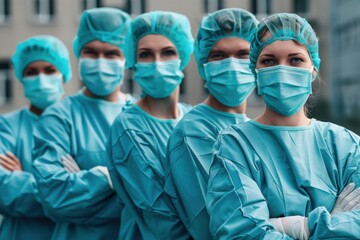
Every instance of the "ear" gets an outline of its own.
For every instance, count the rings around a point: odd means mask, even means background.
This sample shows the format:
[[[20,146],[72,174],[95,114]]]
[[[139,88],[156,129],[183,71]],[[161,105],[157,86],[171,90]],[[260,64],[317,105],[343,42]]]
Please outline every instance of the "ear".
[[[317,76],[318,76],[318,71],[314,68],[316,67],[312,66],[312,81],[316,80]]]

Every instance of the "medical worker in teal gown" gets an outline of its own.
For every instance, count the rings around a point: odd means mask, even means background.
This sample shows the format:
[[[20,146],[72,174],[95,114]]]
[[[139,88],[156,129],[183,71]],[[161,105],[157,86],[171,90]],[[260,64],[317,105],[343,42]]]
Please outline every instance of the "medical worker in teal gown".
[[[167,142],[170,134],[178,122],[190,107],[184,104],[178,103],[179,93],[179,86],[184,76],[182,71],[188,63],[193,49],[193,40],[188,19],[181,14],[157,11],[143,14],[134,19],[131,24],[131,33],[128,40],[129,52],[127,60],[128,67],[134,70],[133,80],[137,82],[143,91],[143,97],[135,104],[121,113],[112,126],[108,142],[109,163],[108,167],[118,196],[125,205],[123,215],[131,216],[137,224],[122,223],[120,235],[120,239],[186,239],[190,237],[185,227],[175,214],[173,206],[164,191],[164,165]]]
[[[33,239],[46,240],[50,238],[54,228],[54,222],[45,216],[44,211],[36,196],[38,192],[38,188],[31,169],[32,159],[31,152],[33,148],[33,130],[43,111],[49,106],[59,100],[63,94],[63,84],[69,81],[71,77],[71,71],[69,59],[69,53],[65,45],[58,39],[52,36],[46,36],[44,35],[31,37],[17,45],[15,53],[12,58],[13,67],[17,78],[19,79],[24,88],[25,97],[29,100],[31,106],[0,116],[0,213],[4,215],[4,219],[0,228],[0,239],[3,240],[15,239],[19,240],[24,239]]]
[[[229,127],[220,134],[214,147],[214,158],[211,166],[206,203],[210,216],[210,230],[215,239],[358,239],[360,231],[359,189],[360,183],[360,137],[345,128],[329,123],[307,118],[305,103],[312,92],[320,65],[318,46],[318,40],[312,28],[306,20],[294,14],[281,13],[270,16],[261,21],[250,46],[250,67],[256,76],[258,92],[263,97],[266,107],[265,112],[253,120]]]
[[[174,130],[169,140],[165,169],[167,173],[165,190],[169,195],[181,219],[194,239],[212,239],[209,229],[209,216],[206,209],[205,200],[210,166],[212,159],[212,148],[220,131],[230,125],[249,120],[245,114],[247,98],[255,88],[255,79],[249,67],[249,59],[250,43],[258,22],[254,16],[246,10],[235,9],[223,9],[210,14],[204,18],[198,31],[195,43],[195,49],[194,53],[196,58],[200,75],[205,81],[205,86],[209,91],[209,95],[206,100],[192,109],[180,122]]]
[[[132,100],[132,96],[119,92],[123,78],[125,59],[123,51],[126,36],[130,22],[129,16],[120,10],[111,8],[98,8],[84,11],[81,17],[78,31],[73,43],[74,55],[79,58],[79,76],[85,86],[80,92],[63,100],[49,108],[43,115],[34,134],[35,148],[33,152],[34,164],[33,162],[34,175],[38,184],[39,197],[47,215],[57,222],[52,239],[117,239],[119,230],[121,209],[122,205],[118,202],[106,167],[107,155],[105,150],[106,140],[111,126],[116,116],[120,113],[127,102]]]

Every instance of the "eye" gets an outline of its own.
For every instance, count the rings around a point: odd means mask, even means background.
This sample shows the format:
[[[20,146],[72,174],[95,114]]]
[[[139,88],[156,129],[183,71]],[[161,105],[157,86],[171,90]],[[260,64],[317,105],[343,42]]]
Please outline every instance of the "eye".
[[[144,59],[149,58],[153,56],[152,52],[148,51],[140,51],[138,54],[138,58],[140,59]]]
[[[248,59],[249,57],[249,51],[240,51],[236,53],[235,57],[241,59]]]
[[[105,58],[112,58],[110,59],[114,58],[118,58],[122,56],[121,52],[116,50],[111,50],[113,51],[106,51],[104,54]]]
[[[30,69],[26,69],[24,72],[24,77],[31,76],[35,76],[39,74],[39,71],[37,69],[31,68]]]
[[[215,61],[224,59],[228,57],[225,53],[219,52],[212,52],[209,54],[208,61]]]
[[[175,56],[177,55],[177,52],[173,49],[166,49],[168,50],[164,50],[162,53],[162,55],[166,57]]]
[[[47,67],[44,69],[44,73],[48,75],[50,75],[54,74],[58,72],[56,68],[52,66],[48,66],[50,67]]]
[[[293,64],[299,64],[304,62],[304,60],[303,59],[298,57],[293,57],[295,58],[291,58],[290,62]]]
[[[270,65],[274,65],[275,64],[275,60],[271,58],[266,58],[261,60],[261,64],[268,66]]]
[[[82,51],[81,55],[85,57],[93,58],[97,58],[98,56],[98,52],[95,50],[91,48],[84,48]]]

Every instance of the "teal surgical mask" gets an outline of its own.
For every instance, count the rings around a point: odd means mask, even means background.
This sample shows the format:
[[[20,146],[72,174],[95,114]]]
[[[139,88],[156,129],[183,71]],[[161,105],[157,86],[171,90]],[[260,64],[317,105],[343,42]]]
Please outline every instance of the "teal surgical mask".
[[[62,97],[63,93],[63,74],[56,74],[48,75],[44,74],[40,74],[35,76],[25,77],[22,80],[24,88],[25,96],[30,102],[34,106],[40,109],[44,109],[57,101]]]
[[[292,67],[284,65],[278,65],[271,67],[256,69],[258,88],[258,92],[264,99],[266,106],[278,113],[284,116],[290,116],[295,114],[303,107],[312,91],[311,85],[312,79],[312,69],[307,69],[296,67]]]
[[[226,106],[231,107],[235,107],[241,105],[251,93],[255,87],[255,78],[251,71],[249,67],[250,60],[248,59],[227,58],[219,61],[209,62],[204,64],[204,68],[206,77],[206,82],[205,86],[209,91],[218,101]]]
[[[116,59],[110,59],[100,58],[96,59],[86,58],[80,58],[79,63],[79,74],[81,79],[84,83],[87,88],[94,94],[98,96],[106,96],[110,94],[119,86],[120,86],[123,80],[124,72],[125,61]]]
[[[180,69],[181,60],[170,60],[168,61],[142,62],[138,62],[135,66],[135,72],[133,78],[140,86],[145,94],[150,96],[154,98],[164,98],[170,96],[179,85],[181,82],[184,76]]]

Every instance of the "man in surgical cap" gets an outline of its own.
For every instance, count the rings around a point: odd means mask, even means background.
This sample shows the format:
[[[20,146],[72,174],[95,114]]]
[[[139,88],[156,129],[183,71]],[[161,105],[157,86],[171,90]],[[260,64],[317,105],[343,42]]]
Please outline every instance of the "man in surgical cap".
[[[54,228],[54,222],[47,218],[41,205],[36,197],[38,190],[31,168],[32,159],[31,152],[33,148],[33,130],[43,111],[62,97],[63,93],[63,84],[69,81],[71,77],[71,72],[69,58],[69,53],[65,45],[55,36],[34,36],[18,44],[15,53],[12,58],[15,74],[20,81],[24,88],[25,97],[29,100],[31,106],[0,116],[0,211],[5,217],[0,228],[0,240],[17,239],[21,240],[30,238],[42,240],[50,239]]]
[[[209,229],[209,216],[206,210],[205,199],[210,166],[212,158],[212,148],[220,131],[230,125],[249,120],[245,115],[246,105],[246,100],[255,87],[255,79],[249,68],[249,62],[250,41],[257,28],[257,21],[253,14],[245,10],[232,8],[234,9],[223,9],[210,14],[204,18],[198,31],[195,46],[195,57],[200,75],[205,81],[205,86],[209,91],[209,97],[203,102],[187,113],[174,130],[170,137],[167,150],[167,156],[165,168],[168,173],[166,180],[165,189],[172,201],[181,219],[194,239],[212,239]]]
[[[79,76],[85,87],[75,95],[66,98],[46,111],[41,119],[34,134],[35,148],[33,152],[34,161],[33,165],[34,175],[38,184],[39,198],[44,207],[46,214],[57,222],[51,239],[116,239],[119,231],[121,207],[117,201],[106,166],[107,158],[105,150],[105,142],[112,122],[126,104],[133,101],[132,96],[119,92],[124,76],[125,57],[123,51],[125,44],[125,37],[129,27],[130,17],[123,11],[111,8],[98,8],[84,11],[82,15],[77,33],[73,43],[74,54],[79,60]]]

